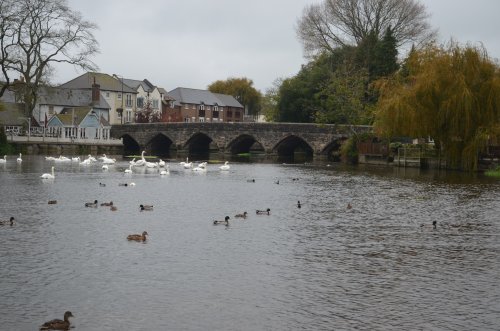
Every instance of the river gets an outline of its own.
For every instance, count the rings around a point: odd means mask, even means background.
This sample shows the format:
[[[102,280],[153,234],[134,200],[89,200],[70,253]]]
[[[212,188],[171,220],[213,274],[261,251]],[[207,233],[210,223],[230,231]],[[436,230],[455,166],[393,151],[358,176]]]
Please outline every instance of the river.
[[[464,174],[379,167],[350,167],[338,164],[304,164],[230,163],[230,171],[220,171],[217,164],[209,164],[206,172],[198,173],[183,169],[175,159],[170,162],[170,174],[162,177],[155,171],[140,170],[130,175],[124,173],[129,161],[120,159],[105,172],[99,163],[86,167],[70,163],[55,163],[55,180],[43,180],[38,177],[54,164],[39,156],[24,156],[20,166],[12,156],[5,165],[0,164],[0,219],[16,217],[15,226],[0,226],[0,330],[35,330],[46,320],[63,317],[65,310],[72,310],[74,330],[500,330],[500,180]],[[150,234],[145,243],[127,241],[127,235],[144,231]],[[84,203],[112,201],[118,210],[112,212],[109,207],[86,208]],[[212,224],[214,219],[222,220],[226,215],[231,217],[229,226]],[[139,204],[153,204],[153,211],[140,211]],[[255,210],[271,208],[270,215],[256,215]],[[233,215],[248,211],[247,219],[238,219]]]

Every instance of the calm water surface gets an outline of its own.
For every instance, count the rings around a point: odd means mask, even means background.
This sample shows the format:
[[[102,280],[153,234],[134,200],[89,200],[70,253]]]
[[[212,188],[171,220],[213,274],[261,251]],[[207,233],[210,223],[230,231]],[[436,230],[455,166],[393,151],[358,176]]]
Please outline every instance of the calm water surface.
[[[229,172],[221,172],[216,164],[209,164],[206,174],[181,169],[176,160],[170,163],[170,175],[161,178],[156,171],[124,175],[128,162],[121,159],[105,173],[100,163],[86,168],[75,164],[56,164],[56,180],[44,181],[38,177],[53,165],[39,156],[25,156],[22,165],[17,165],[14,157],[0,167],[0,219],[16,216],[17,225],[0,227],[0,330],[34,330],[46,320],[60,318],[67,309],[73,312],[75,330],[500,330],[500,181],[400,169],[356,168],[298,165],[233,163]],[[83,203],[95,200],[112,202],[119,208],[113,212],[107,207],[85,208]],[[146,230],[151,235],[146,243],[128,242],[125,236]],[[213,219],[222,219],[227,215],[232,217],[229,227],[212,225]],[[154,211],[139,212],[140,203],[154,205]],[[271,215],[255,215],[255,209],[271,208]],[[432,220],[438,220],[437,229],[419,227],[422,223],[431,224]],[[245,211],[250,213],[246,220],[234,219],[234,215]],[[135,181],[136,187],[118,186]],[[48,200],[58,200],[56,205],[47,204]]]

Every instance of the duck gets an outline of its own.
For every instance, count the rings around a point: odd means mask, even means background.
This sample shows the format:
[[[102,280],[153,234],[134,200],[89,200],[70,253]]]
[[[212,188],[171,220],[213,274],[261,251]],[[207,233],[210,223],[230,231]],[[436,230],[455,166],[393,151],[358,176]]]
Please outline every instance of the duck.
[[[111,212],[112,211],[117,211],[117,207],[113,205],[110,207]]]
[[[352,205],[349,203],[348,203],[346,208],[348,209],[352,209]]]
[[[229,221],[230,217],[229,216],[225,216],[225,220],[223,221],[218,220],[214,220],[213,223],[215,225],[221,224],[225,224],[227,226],[229,225]]]
[[[49,199],[48,204],[57,204],[57,200],[50,200]]]
[[[2,159],[0,159],[0,164],[5,164],[7,160],[7,155],[4,155]]]
[[[255,183],[255,179],[247,179],[247,182],[251,183]]]
[[[301,204],[299,200],[297,203],[297,207],[300,209],[301,208]]]
[[[91,202],[89,202],[85,203],[85,207],[97,207],[98,205],[98,201],[96,200],[95,199],[93,203]]]
[[[279,180],[278,180],[274,182],[275,184],[279,185]]]
[[[3,226],[9,224],[11,226],[13,226],[15,222],[14,223],[15,219],[14,217],[10,217],[10,219],[8,220],[1,220],[0,222],[0,226]]]
[[[230,161],[225,161],[224,165],[220,166],[219,169],[223,171],[226,171],[230,169],[229,162]]]
[[[432,225],[428,224],[421,224],[420,227],[424,229],[428,229],[432,227],[432,229],[436,229],[437,227],[437,222],[435,219],[432,223]]]
[[[247,216],[247,212],[245,211],[241,214],[237,214],[233,217],[238,218],[246,218]]]
[[[270,215],[270,209],[268,208],[265,210],[256,210],[256,214],[260,215],[265,214]]]
[[[113,201],[109,201],[111,202],[106,202],[99,204],[102,206],[113,206]]]
[[[54,170],[54,166],[52,166],[51,169],[51,173],[45,173],[40,176],[40,178],[45,179],[54,179],[55,177]]]
[[[64,314],[64,320],[56,319],[47,322],[43,324],[40,328],[40,330],[69,330],[70,328],[70,323],[69,318],[74,316],[70,311],[66,311]]]
[[[147,233],[147,231],[143,231],[143,233],[141,234],[132,234],[127,236],[127,239],[130,241],[146,241],[146,236],[150,234]]]
[[[165,161],[164,161],[161,159],[160,158],[158,163],[159,167],[165,167],[166,164]]]
[[[128,169],[126,169],[125,168],[124,173],[128,173],[128,174],[132,173],[132,166],[134,165],[130,164]]]
[[[99,186],[102,187],[106,187],[106,184],[105,183],[101,183],[100,181]]]
[[[142,204],[138,207],[140,207],[140,211],[149,211],[153,210],[153,205],[144,205]]]
[[[23,154],[19,153],[19,156],[16,161],[19,163],[20,163],[24,160],[22,160],[22,155]]]

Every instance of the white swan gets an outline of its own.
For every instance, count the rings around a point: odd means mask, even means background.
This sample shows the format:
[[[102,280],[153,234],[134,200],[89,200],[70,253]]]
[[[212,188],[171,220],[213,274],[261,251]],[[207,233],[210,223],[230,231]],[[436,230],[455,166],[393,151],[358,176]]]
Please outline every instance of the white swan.
[[[149,168],[156,168],[158,167],[158,163],[150,162],[146,162],[146,167]]]
[[[178,164],[182,166],[183,166],[189,162],[188,159],[188,157],[186,157],[186,162],[183,161]]]
[[[104,163],[102,164],[114,164],[116,161],[116,159],[112,159],[107,157],[106,154],[103,154],[103,157],[98,158]]]
[[[80,157],[72,157],[71,160],[73,162],[80,162]]]
[[[207,162],[203,162],[199,164],[198,165],[197,167],[193,168],[193,171],[204,171],[208,170],[206,168]]]
[[[55,161],[56,158],[51,156],[46,156],[45,159],[47,161]]]
[[[89,154],[87,160],[88,158],[89,162],[95,162],[98,160],[96,158]]]
[[[128,169],[125,169],[124,173],[132,173],[132,164],[130,164]]]
[[[1,160],[0,158],[0,164],[5,164],[6,162],[7,157],[5,154],[4,156]]]
[[[134,166],[144,166],[146,165],[146,161],[144,157],[145,151],[142,151],[141,155],[141,159],[135,162]]]
[[[80,165],[85,166],[87,166],[91,164],[93,162],[89,159],[85,159],[84,161],[80,162]]]
[[[183,169],[191,169],[192,167],[192,162],[188,162],[190,163],[184,163],[183,167],[185,168]]]
[[[54,171],[54,166],[52,166],[51,169],[51,173],[45,173],[40,176],[40,178],[45,179],[53,179],[55,178]]]
[[[58,159],[57,157],[55,160],[57,162],[68,162],[72,160],[64,156],[60,155]]]
[[[166,168],[160,171],[160,175],[162,176],[170,174],[169,173],[169,165],[166,165]]]
[[[22,162],[22,155],[23,154],[19,153],[19,156],[16,161],[19,163]]]
[[[106,170],[105,171],[109,169],[108,165],[104,164],[102,167],[102,170]]]
[[[228,163],[230,162],[226,161],[224,165],[220,166],[219,169],[225,171],[230,169],[230,167]]]
[[[161,159],[160,158],[158,163],[159,167],[165,167],[165,163],[166,165],[165,161],[164,161]]]
[[[129,164],[133,166],[135,165],[135,158],[133,158],[130,162],[129,160]]]

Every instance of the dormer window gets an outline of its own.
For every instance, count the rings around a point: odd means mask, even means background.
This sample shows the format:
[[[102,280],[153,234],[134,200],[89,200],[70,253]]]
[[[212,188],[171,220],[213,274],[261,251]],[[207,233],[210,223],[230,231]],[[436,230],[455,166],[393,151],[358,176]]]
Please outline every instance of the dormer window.
[[[202,102],[202,104],[200,104],[199,109],[201,110],[205,110],[205,106]]]

